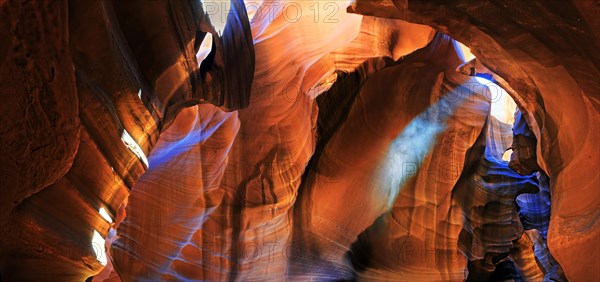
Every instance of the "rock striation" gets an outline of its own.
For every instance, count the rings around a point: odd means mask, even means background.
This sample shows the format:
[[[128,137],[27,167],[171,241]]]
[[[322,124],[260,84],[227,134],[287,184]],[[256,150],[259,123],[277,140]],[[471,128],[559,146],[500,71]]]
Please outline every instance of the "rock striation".
[[[5,103],[0,103],[0,278],[9,281],[257,281],[274,280],[507,281],[587,281],[600,279],[600,203],[598,166],[600,69],[600,5],[594,1],[468,1],[360,0],[326,1],[72,0],[66,1],[0,0],[0,34],[6,41],[0,47],[0,85]]]

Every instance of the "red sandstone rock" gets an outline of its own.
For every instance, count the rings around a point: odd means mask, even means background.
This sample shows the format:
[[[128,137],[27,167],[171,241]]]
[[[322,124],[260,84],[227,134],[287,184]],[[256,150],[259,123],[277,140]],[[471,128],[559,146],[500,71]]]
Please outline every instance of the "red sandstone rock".
[[[594,1],[509,2],[505,1],[424,2],[411,0],[299,1],[245,1],[220,1],[175,0],[159,1],[61,1],[1,0],[0,86],[3,92],[0,150],[0,277],[8,281],[41,280],[81,281],[93,275],[96,281],[175,280],[340,280],[430,280],[547,279],[585,281],[600,279],[600,203],[598,166],[600,69],[600,6]],[[514,128],[493,116],[494,98],[472,75],[484,74],[510,93],[524,118]],[[468,46],[477,59],[470,62],[460,54],[464,50],[453,38]],[[514,146],[511,164],[502,158],[509,146]],[[512,137],[528,130],[529,139]]]

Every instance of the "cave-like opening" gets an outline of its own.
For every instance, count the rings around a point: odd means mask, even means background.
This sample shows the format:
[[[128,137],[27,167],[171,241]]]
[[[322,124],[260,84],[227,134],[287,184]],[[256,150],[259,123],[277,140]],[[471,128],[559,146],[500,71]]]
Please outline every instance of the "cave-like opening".
[[[501,167],[510,167],[510,172],[498,172],[494,177],[500,176],[506,182],[495,187],[500,194],[502,189],[508,190],[509,185],[520,186],[528,175],[535,187],[531,189],[524,188],[518,191],[512,205],[519,216],[511,224],[517,224],[521,237],[514,239],[508,253],[497,247],[484,246],[489,252],[485,253],[480,260],[470,260],[468,281],[519,279],[541,279],[540,273],[533,273],[526,267],[527,263],[522,257],[527,248],[532,245],[535,261],[543,271],[544,279],[564,280],[560,266],[552,256],[546,244],[548,230],[550,222],[551,200],[549,178],[546,172],[537,165],[536,154],[537,143],[531,127],[527,122],[522,111],[523,107],[519,107],[507,91],[493,79],[499,76],[484,68],[483,73],[478,73],[476,58],[465,45],[456,41],[458,53],[469,67],[469,76],[475,76],[478,83],[485,86],[491,102],[489,136],[492,142],[488,142],[485,152],[486,157],[490,154],[490,160],[497,161]],[[485,223],[490,226],[502,224],[499,220]],[[471,232],[476,233],[476,227]]]

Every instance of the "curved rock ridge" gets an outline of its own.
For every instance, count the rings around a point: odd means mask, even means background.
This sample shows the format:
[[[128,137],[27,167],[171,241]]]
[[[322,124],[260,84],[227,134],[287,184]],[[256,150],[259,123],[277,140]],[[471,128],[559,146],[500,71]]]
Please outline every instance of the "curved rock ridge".
[[[460,235],[458,243],[461,250],[469,260],[469,281],[490,280],[500,267],[506,267],[506,258],[513,247],[513,242],[519,239],[524,232],[515,203],[515,198],[519,195],[525,193],[535,193],[539,192],[536,175],[522,176],[511,170],[506,162],[501,160],[498,155],[494,156],[491,150],[486,149],[494,147],[494,140],[490,135],[489,128],[485,132],[485,147],[479,161],[475,163],[462,183],[455,188],[454,195],[461,206],[464,214],[464,225]]]
[[[19,95],[11,95],[3,109],[2,124],[12,131],[2,135],[2,180],[1,245],[0,272],[6,280],[42,280],[81,281],[99,272],[107,261],[103,239],[109,232],[113,221],[120,221],[123,213],[119,214],[131,188],[147,167],[147,156],[157,141],[161,130],[166,129],[181,107],[200,102],[204,100],[231,109],[247,106],[252,73],[254,59],[248,19],[241,3],[236,1],[228,19],[230,26],[220,37],[203,14],[199,1],[156,1],[151,3],[111,1],[74,1],[50,3],[36,1],[2,2],[0,7],[2,16],[11,25],[2,24],[0,31],[4,38],[13,38],[9,49],[2,48],[2,88]],[[216,43],[212,61],[201,70],[196,60],[195,39],[202,40],[205,32],[213,32]],[[235,93],[235,99],[222,97],[208,91],[208,85],[218,88],[212,92]],[[156,27],[157,18],[164,20],[171,32]],[[153,41],[142,37],[157,35]],[[230,92],[218,87],[226,84]],[[147,44],[139,47],[139,40]]]
[[[76,161],[81,141],[87,139],[81,131],[75,75],[69,45],[68,22],[68,6],[66,2],[4,1],[0,4],[0,35],[4,38],[0,51],[0,86],[2,90],[0,142],[0,215],[0,271],[4,280],[16,280],[22,278],[37,279],[45,277],[43,273],[31,274],[31,269],[42,262],[47,263],[43,268],[49,277],[59,277],[65,279],[81,278],[67,268],[80,269],[100,269],[101,265],[95,262],[89,243],[77,254],[69,254],[70,248],[65,241],[70,243],[89,242],[90,233],[87,238],[78,237],[74,240],[63,240],[73,234],[61,230],[57,223],[64,224],[64,214],[60,214],[51,200],[46,200],[43,206],[32,211],[30,198],[38,197],[50,187],[64,186],[68,181],[65,176]],[[56,187],[52,192],[56,195],[66,194],[75,206],[80,199],[78,195]],[[93,221],[86,221],[89,213],[75,219],[83,228],[88,229]],[[67,265],[61,268],[53,268],[61,265]],[[55,232],[44,233],[49,229]]]
[[[353,281],[594,281],[600,279],[600,195],[598,189],[600,99],[600,4],[591,0],[515,2],[501,0],[433,2],[411,0],[267,1],[216,0],[128,0],[68,1],[0,0],[0,33],[6,44],[0,44],[0,85],[5,103],[0,103],[0,280],[12,281]]]
[[[489,109],[489,98],[472,91],[479,84],[473,79],[455,72],[456,67],[461,63],[450,38],[439,33],[428,46],[369,76],[354,101],[345,121],[323,146],[322,151],[310,166],[303,185],[302,206],[298,213],[303,219],[301,242],[309,252],[298,267],[317,269],[309,273],[299,273],[303,278],[314,277],[324,279],[350,279],[355,271],[346,254],[362,232],[353,248],[354,262],[363,268],[373,264],[373,268],[358,274],[362,279],[416,279],[421,272],[421,279],[463,279],[466,262],[454,247],[447,251],[443,246],[456,244],[459,228],[451,227],[461,219],[459,209],[450,200],[450,193],[460,174],[466,151],[477,138]],[[391,252],[395,252],[409,239],[421,242],[422,238],[429,238],[427,247],[440,248],[441,252],[454,257],[450,262],[457,271],[423,271],[423,267],[436,267],[418,259],[414,267],[405,265],[406,261]],[[435,218],[420,216],[432,208],[427,203],[444,211],[439,214],[440,224],[449,220],[449,224],[437,227]],[[431,155],[446,149],[459,150],[453,159],[431,159]],[[429,231],[440,227],[439,238]],[[409,219],[414,211],[416,222]]]
[[[201,227],[220,203],[223,193],[218,187],[227,163],[227,154],[231,147],[231,143],[239,128],[237,113],[225,113],[212,105],[204,104],[187,109],[179,115],[172,126],[163,133],[149,158],[150,167],[137,182],[128,200],[127,218],[119,225],[117,239],[113,242],[111,252],[115,267],[121,278],[126,281],[139,280],[158,280],[171,264],[177,265],[179,260],[172,260],[182,252],[186,242],[191,241],[195,230]],[[192,127],[186,127],[192,121]]]
[[[176,257],[168,249],[154,252],[164,258],[160,264],[143,258],[143,250],[137,246],[128,247],[128,242],[141,241],[140,246],[163,239],[161,228],[152,226],[152,220],[147,221],[148,228],[127,227],[137,225],[127,220],[117,232],[124,237],[116,240],[113,250],[124,254],[121,264],[132,265],[121,271],[118,261],[116,268],[132,279],[157,279],[160,272],[162,279],[248,280],[256,279],[278,279],[287,273],[289,242],[293,219],[288,215],[295,200],[301,175],[314,149],[316,113],[314,85],[338,66],[338,62],[357,65],[365,59],[356,59],[347,44],[353,45],[359,30],[371,39],[371,43],[387,47],[371,53],[393,56],[392,48],[405,48],[395,51],[397,57],[426,44],[431,29],[419,26],[418,34],[423,34],[425,39],[399,44],[385,44],[393,32],[411,32],[407,24],[387,29],[371,18],[362,23],[362,16],[342,15],[338,24],[315,22],[312,14],[302,14],[302,18],[293,24],[286,21],[283,13],[274,19],[255,17],[252,22],[256,55],[263,59],[256,62],[252,99],[249,108],[237,111],[241,127],[233,141],[222,180],[219,174],[208,176],[221,182],[218,189],[222,196],[210,213],[200,209],[195,215],[209,218],[200,222],[189,219],[187,228],[169,231],[177,234],[180,245],[172,246],[171,250],[180,249]],[[131,205],[128,209],[128,218],[135,209],[141,209],[136,214],[153,214],[161,212],[146,204]],[[139,187],[153,191],[148,195],[132,196],[131,200],[162,196],[161,189]],[[308,27],[321,29],[324,33],[289,37]],[[285,56],[270,51],[284,42],[288,48]],[[157,175],[170,173],[168,169],[156,168]],[[304,58],[301,64],[287,63],[295,58]],[[263,13],[271,6],[260,6],[256,13]],[[185,158],[191,152],[186,152],[172,158]],[[208,188],[201,185],[184,193]],[[197,230],[190,238],[188,228]],[[173,260],[168,268],[163,265],[168,260]],[[136,269],[136,264],[149,264]],[[282,77],[281,71],[291,75]],[[294,67],[281,70],[286,65]],[[150,162],[150,173],[154,165]]]
[[[519,110],[515,110],[515,123],[510,131],[510,125],[498,121],[490,115],[485,131],[485,148],[480,148],[483,152],[480,160],[476,162],[464,182],[456,187],[454,192],[463,210],[465,222],[458,241],[460,250],[469,260],[469,272],[468,281],[519,279],[553,281],[565,281],[564,274],[548,250],[544,238],[537,229],[543,230],[544,235],[548,228],[550,213],[548,181],[544,171],[523,176],[509,168],[509,163],[501,158],[508,148],[513,135],[517,133],[530,132]],[[525,229],[531,231],[524,234]]]
[[[600,11],[600,5],[593,1],[529,2],[481,1],[476,3],[459,1],[447,2],[433,2],[388,0],[380,1],[356,0],[348,10],[361,14],[387,18],[401,19],[411,22],[428,25],[445,33],[468,46],[481,64],[505,80],[515,92],[509,91],[522,112],[537,140],[537,163],[549,176],[552,195],[552,210],[548,235],[548,244],[553,254],[561,264],[568,279],[576,281],[597,280],[600,275],[600,260],[591,258],[600,258],[600,231],[598,218],[600,214],[600,195],[598,189],[600,156],[596,153],[600,132],[600,127],[594,126],[600,118],[598,103],[600,88],[600,58],[595,51],[600,45],[600,22],[597,16]]]
[[[532,193],[522,194],[516,198],[516,204],[518,208],[519,216],[523,225],[526,230],[537,230],[544,240],[547,238],[547,234],[550,221],[551,207],[551,200],[549,186],[549,179],[545,172],[541,171],[537,173],[539,193]],[[523,135],[531,137],[533,134],[522,117],[521,113],[518,109],[515,113],[515,122],[512,130],[514,135]],[[511,163],[513,158],[511,154]]]
[[[118,29],[115,33],[120,33],[123,41],[121,48],[126,50],[135,62],[135,67],[141,73],[137,74],[138,83],[144,86],[142,96],[151,103],[160,121],[161,130],[169,124],[181,109],[202,102],[208,102],[228,110],[232,110],[247,107],[250,100],[250,90],[254,65],[254,54],[249,22],[243,1],[231,0],[225,20],[225,27],[220,33],[215,30],[201,1],[186,0],[182,1],[175,0],[147,2],[139,0],[132,1],[105,1],[106,15]],[[211,51],[204,61],[198,62],[196,56],[203,40],[209,32],[213,38]]]

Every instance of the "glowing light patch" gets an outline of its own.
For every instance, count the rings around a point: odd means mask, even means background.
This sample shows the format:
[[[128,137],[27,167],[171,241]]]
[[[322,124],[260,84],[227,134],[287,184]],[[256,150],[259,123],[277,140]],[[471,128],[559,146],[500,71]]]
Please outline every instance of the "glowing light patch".
[[[140,99],[141,99],[142,94],[142,90],[140,88],[137,94]]]
[[[512,153],[513,153],[513,150],[512,149],[508,149],[507,152],[506,150],[502,156],[502,160],[505,161],[510,161]]]
[[[211,23],[219,35],[220,36],[225,28],[227,21],[227,17],[231,8],[230,1],[216,0],[210,1],[212,0],[200,0],[204,11],[209,17]]]
[[[207,58],[211,51],[212,50],[213,38],[211,33],[207,33],[204,38],[202,42],[196,55],[197,62],[199,66],[203,61],[203,60]]]
[[[96,255],[96,259],[100,262],[101,265],[106,266],[108,261],[107,260],[105,244],[105,240],[95,229],[92,237],[91,246],[94,251]]]
[[[124,128],[121,137],[122,142],[143,162],[146,166],[148,169],[149,165],[148,160],[145,154],[141,148],[137,143],[125,129]]]
[[[514,123],[514,113],[517,108],[516,104],[512,98],[504,89],[493,82],[485,78],[476,76],[475,78],[479,83],[488,87],[492,104],[491,105],[491,115],[503,123],[512,124]],[[453,42],[458,56],[465,62],[469,61],[475,58],[468,47],[455,40]]]
[[[517,108],[516,104],[512,98],[503,88],[491,81],[487,79],[480,77],[475,77],[478,82],[488,87],[490,92],[491,104],[491,115],[500,121],[504,123],[510,124],[514,124],[514,114]]]
[[[261,5],[263,1],[261,0],[259,1],[244,1],[244,3],[246,7],[248,18],[251,21],[254,17],[257,11]]]
[[[475,77],[475,78],[478,82],[487,86],[488,83],[492,83],[491,81],[481,77]]]
[[[463,44],[455,40],[453,42],[457,53],[463,62],[467,62],[475,58],[475,56],[471,53],[470,48],[469,48]]]
[[[109,222],[112,223],[113,221],[112,219],[104,207],[101,207],[99,210],[99,214],[105,219]]]

